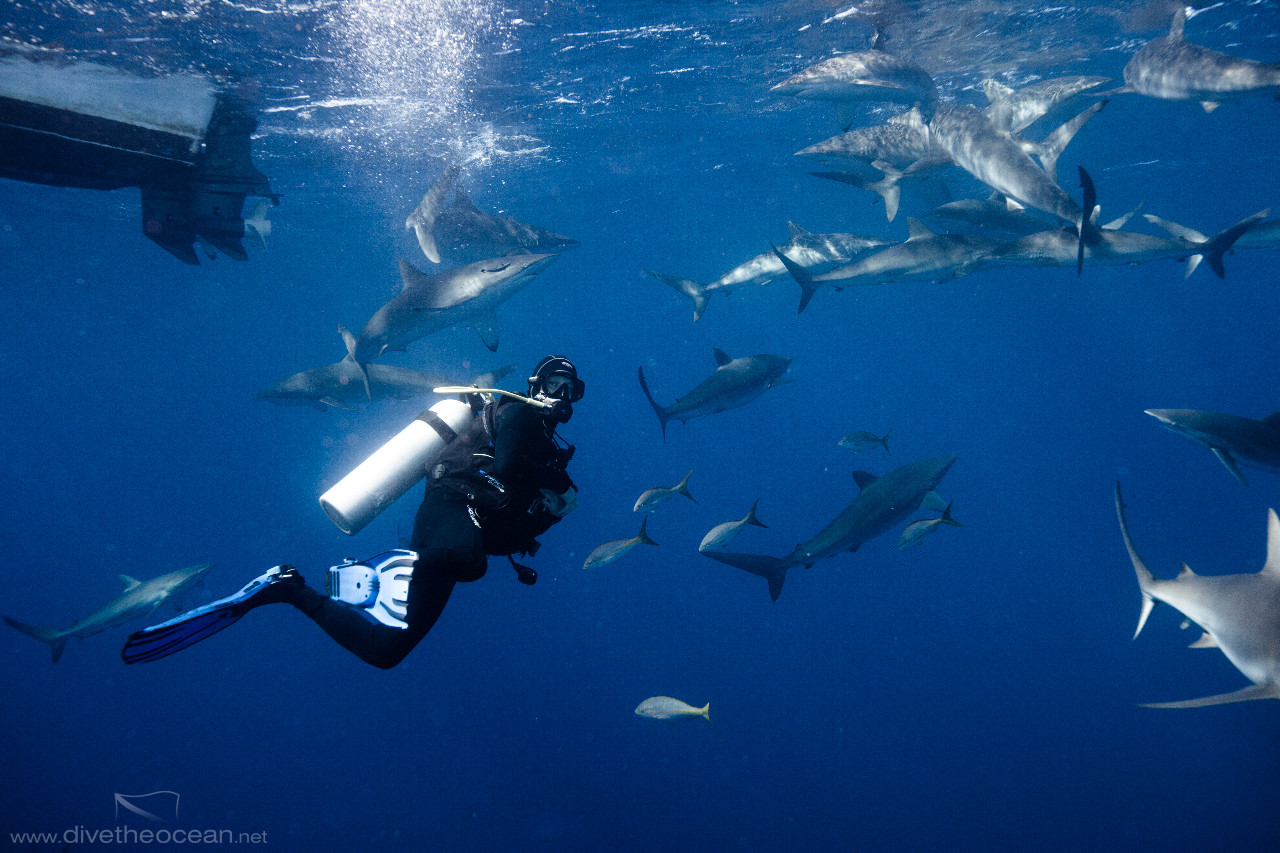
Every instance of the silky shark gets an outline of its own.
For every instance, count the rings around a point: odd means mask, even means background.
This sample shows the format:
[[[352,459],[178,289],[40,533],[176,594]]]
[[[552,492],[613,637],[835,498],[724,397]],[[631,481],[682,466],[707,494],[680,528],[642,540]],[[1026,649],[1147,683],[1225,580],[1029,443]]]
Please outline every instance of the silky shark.
[[[990,104],[983,111],[997,128],[1017,135],[1037,125],[1060,121],[1071,114],[1068,110],[1079,105],[1087,97],[1102,97],[1095,89],[1109,82],[1111,78],[1095,76],[1070,76],[1039,81],[1015,90],[989,77],[981,84]]]
[[[1259,420],[1216,412],[1187,409],[1149,409],[1144,412],[1157,419],[1169,430],[1209,449],[1220,462],[1244,485],[1249,485],[1239,468],[1240,465],[1280,474],[1280,411]]]
[[[456,164],[450,164],[445,171],[432,185],[424,195],[419,204],[406,219],[405,228],[414,232],[423,254],[433,263],[440,263],[441,257],[433,233],[436,220],[456,179],[459,169]]]
[[[1097,226],[1092,221],[1082,242],[1075,227],[1030,234],[1010,242],[997,251],[995,259],[1002,263],[1068,266],[1082,262],[1086,265],[1106,265],[1135,264],[1164,259],[1188,261],[1183,278],[1189,277],[1203,259],[1220,279],[1225,276],[1223,257],[1242,234],[1269,214],[1269,208],[1243,219],[1213,236],[1195,241],[1178,237],[1163,237],[1137,232]]]
[[[1246,249],[1280,249],[1280,219],[1264,222],[1258,221],[1271,212],[1270,207],[1247,219],[1252,223],[1240,232],[1229,248],[1233,250]],[[1160,227],[1173,236],[1190,244],[1200,244],[1219,239],[1221,235],[1210,238],[1195,230],[1151,214],[1144,214],[1144,218],[1149,222]]]
[[[56,663],[61,657],[67,640],[71,638],[84,638],[147,615],[171,598],[177,599],[186,589],[196,584],[213,564],[203,564],[182,569],[145,581],[139,581],[126,575],[118,576],[124,587],[123,593],[97,610],[64,629],[30,625],[4,616],[4,622],[25,634],[48,644],[52,652],[52,660]]]
[[[815,158],[825,162],[837,164],[848,161],[868,166],[877,162],[885,162],[901,170],[922,162],[938,165],[950,165],[950,155],[936,144],[929,135],[922,116],[916,107],[887,120],[884,124],[854,129],[814,144],[795,152],[795,156]]]
[[[1138,555],[1129,534],[1120,487],[1118,482],[1115,491],[1115,504],[1122,535],[1140,586],[1142,606],[1134,639],[1138,636],[1157,602],[1170,604],[1203,629],[1203,635],[1192,644],[1191,648],[1219,648],[1233,665],[1254,684],[1233,692],[1183,701],[1143,704],[1155,708],[1193,708],[1259,699],[1280,699],[1280,520],[1273,509],[1268,510],[1267,552],[1264,566],[1259,573],[1212,576],[1198,576],[1184,563],[1178,576],[1172,580],[1162,580],[1155,577]]]
[[[815,234],[788,220],[787,225],[790,239],[778,248],[797,264],[811,271],[822,271],[834,264],[844,264],[878,249],[893,245],[893,241],[850,233]],[[765,285],[787,274],[787,270],[772,250],[756,256],[728,271],[712,282],[705,283],[648,270],[650,274],[692,300],[694,304],[694,321],[700,319],[711,296],[718,294],[727,295],[742,287]]]
[[[434,222],[434,239],[442,257],[454,263],[464,264],[502,255],[536,252],[557,252],[578,245],[579,241],[502,215],[492,214],[479,210],[460,187],[455,189],[453,202],[438,213]]]
[[[952,232],[960,228],[967,233],[979,233],[998,237],[1017,238],[1044,231],[1046,223],[1044,218],[1027,210],[1016,203],[1012,203],[999,193],[994,192],[986,199],[961,199],[946,203],[922,215],[921,219],[940,226],[941,230]]]
[[[1158,99],[1199,103],[1209,113],[1225,101],[1261,95],[1280,96],[1280,62],[1262,63],[1229,55],[1187,42],[1184,37],[1186,7],[1180,3],[1175,11],[1169,34],[1145,44],[1123,69],[1125,86],[1115,92],[1134,92]]]
[[[715,372],[669,406],[661,406],[654,399],[647,386],[642,367],[638,368],[638,378],[643,391],[658,417],[664,439],[667,422],[673,419],[683,422],[742,406],[759,397],[764,391],[789,381],[784,376],[791,362],[791,358],[767,354],[762,354],[733,358],[717,347],[714,354],[718,367]]]
[[[798,313],[803,311],[822,284],[830,284],[838,289],[848,286],[917,281],[939,282],[968,274],[988,262],[1005,241],[981,235],[935,233],[918,220],[908,217],[909,238],[905,242],[879,251],[853,263],[815,276],[779,252],[779,258],[802,290]]]
[[[810,172],[813,176],[847,184],[878,194],[883,201],[886,219],[891,222],[896,218],[904,188],[909,187],[922,203],[938,205],[951,201],[951,192],[945,181],[941,180],[931,165],[920,171],[921,162],[903,171],[884,161],[875,161],[873,168],[879,170],[879,176],[862,171],[834,171]]]
[[[886,532],[921,507],[942,512],[948,506],[933,492],[957,458],[953,454],[914,461],[878,478],[864,471],[854,471],[853,478],[860,490],[855,499],[816,535],[795,547],[791,553],[782,557],[741,553],[705,551],[707,557],[766,578],[771,599],[777,601],[783,586],[787,570],[798,565],[810,567],[819,560],[845,552],[854,552],[864,543]]]
[[[424,273],[400,258],[401,292],[380,308],[366,323],[357,340],[354,358],[361,363],[371,362],[388,350],[402,350],[410,343],[435,332],[456,325],[465,325],[477,330],[490,352],[497,350],[496,307],[511,297],[558,256],[552,254],[511,256],[490,259],[432,274]]]
[[[927,109],[937,100],[937,88],[929,73],[909,62],[878,49],[841,54],[808,67],[772,87],[771,91],[804,99],[833,101],[837,109],[837,119],[842,129],[848,129],[856,117],[854,107],[861,102],[892,102],[921,105]]]
[[[950,154],[952,161],[989,187],[1016,202],[1043,212],[1067,224],[1080,225],[1082,209],[1056,182],[1056,161],[1069,142],[1084,124],[1108,102],[1100,101],[1081,112],[1040,143],[1016,139],[1008,132],[1000,129],[987,116],[972,106],[960,104],[940,104],[927,126],[933,140]],[[1036,166],[1028,151],[1038,155],[1043,168]]]
[[[495,387],[499,381],[516,368],[512,364],[460,384],[449,377],[403,367],[375,363],[361,364],[355,360],[356,338],[344,327],[339,325],[339,331],[347,347],[348,355],[339,362],[299,372],[252,395],[252,399],[263,400],[283,405],[303,405],[323,411],[331,407],[352,410],[360,408],[362,404],[384,399],[405,400],[431,394],[436,387],[473,384],[478,387]]]

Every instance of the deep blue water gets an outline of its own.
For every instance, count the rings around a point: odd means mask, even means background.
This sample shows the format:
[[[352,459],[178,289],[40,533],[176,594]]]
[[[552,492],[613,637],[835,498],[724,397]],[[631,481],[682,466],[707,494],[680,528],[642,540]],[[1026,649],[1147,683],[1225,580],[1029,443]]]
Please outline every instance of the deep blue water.
[[[501,344],[492,355],[468,328],[438,332],[388,361],[453,374],[517,364],[508,386],[546,352],[569,354],[589,385],[565,434],[575,445],[580,507],[545,538],[529,589],[497,558],[482,581],[458,589],[436,629],[400,667],[385,673],[361,664],[290,608],[259,609],[229,631],[164,662],[125,668],[117,656],[128,627],[71,643],[56,667],[40,644],[5,628],[0,831],[116,827],[114,794],[178,791],[182,826],[265,833],[274,850],[397,850],[1275,850],[1280,843],[1280,742],[1275,701],[1175,711],[1137,705],[1237,690],[1246,681],[1218,651],[1190,650],[1177,613],[1161,607],[1132,642],[1140,595],[1113,516],[1112,485],[1123,482],[1136,544],[1157,574],[1254,572],[1263,565],[1267,507],[1280,504],[1280,478],[1255,470],[1244,488],[1208,452],[1164,431],[1143,409],[1186,406],[1260,417],[1280,408],[1276,252],[1229,255],[1225,280],[1169,262],[1085,269],[1001,268],[947,282],[820,292],[802,315],[789,281],[713,299],[702,320],[646,268],[705,281],[785,238],[787,219],[811,229],[906,237],[905,216],[928,208],[909,196],[893,224],[865,192],[810,177],[792,152],[837,132],[829,106],[770,94],[785,74],[868,41],[867,19],[832,3],[194,3],[6,3],[0,37],[147,74],[193,70],[253,83],[262,107],[253,156],[281,196],[267,250],[187,268],[140,235],[137,191],[97,192],[0,181],[4,365],[4,613],[36,624],[67,625],[118,593],[117,573],[146,578],[206,560],[217,565],[189,605],[230,592],[271,564],[293,562],[316,584],[340,558],[369,556],[407,536],[417,501],[409,495],[351,540],[319,511],[316,496],[423,408],[424,400],[325,413],[250,400],[250,394],[291,373],[342,357],[336,324],[356,328],[398,288],[397,256],[427,266],[402,221],[451,156],[472,156],[461,178],[476,204],[581,240],[499,311]],[[1280,200],[1280,103],[1257,98],[1205,111],[1131,95],[1115,98],[1069,146],[1058,167],[1071,194],[1078,163],[1092,171],[1106,215],[1136,206],[1210,233]],[[1167,15],[1124,2],[1084,7],[909,3],[894,7],[890,45],[933,70],[944,97],[981,105],[983,75],[1016,83],[1064,74],[1119,74],[1140,44],[1165,32]],[[780,555],[810,536],[853,498],[852,469],[877,473],[942,452],[959,456],[940,489],[963,524],[898,551],[898,529],[851,553],[792,571],[776,604],[760,580],[695,553],[710,526],[743,516],[755,498],[768,529],[747,529],[732,548]],[[661,431],[634,377],[641,364],[658,399],[669,402],[714,370],[712,348],[792,356],[793,380],[747,406]],[[1225,2],[1188,22],[1192,41],[1256,60],[1280,60],[1280,5]],[[636,534],[635,497],[692,469],[691,493],[657,509],[647,530],[659,543],[592,572],[579,567],[596,544]],[[637,703],[659,693],[710,706],[722,741],[700,720],[671,726],[634,716]],[[892,456],[836,446],[852,430],[891,431]]]

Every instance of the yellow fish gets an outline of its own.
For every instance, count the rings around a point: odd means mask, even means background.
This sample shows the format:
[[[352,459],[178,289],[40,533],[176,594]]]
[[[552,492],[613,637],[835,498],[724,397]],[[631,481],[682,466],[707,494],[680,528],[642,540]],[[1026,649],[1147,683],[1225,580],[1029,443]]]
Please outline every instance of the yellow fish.
[[[583,565],[584,570],[598,567],[614,561],[621,557],[639,544],[656,545],[660,544],[650,538],[646,533],[647,515],[643,521],[638,535],[628,539],[612,540],[597,547],[589,554]]]
[[[720,734],[711,720],[709,714],[709,703],[701,708],[697,708],[680,700],[665,696],[656,696],[644,700],[635,710],[635,714],[644,717],[669,721],[674,721],[699,717],[705,719],[712,727],[718,738],[722,740]]]

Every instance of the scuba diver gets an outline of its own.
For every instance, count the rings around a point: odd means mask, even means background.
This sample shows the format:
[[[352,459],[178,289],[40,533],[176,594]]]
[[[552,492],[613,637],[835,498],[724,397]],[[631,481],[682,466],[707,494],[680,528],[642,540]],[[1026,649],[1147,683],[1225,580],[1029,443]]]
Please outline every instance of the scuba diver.
[[[287,602],[306,615],[342,646],[374,666],[386,669],[397,665],[435,625],[457,583],[477,581],[486,573],[488,556],[507,556],[523,584],[536,583],[536,571],[515,562],[513,554],[535,554],[540,544],[536,539],[575,507],[577,491],[566,469],[575,449],[556,436],[557,426],[568,422],[586,387],[572,363],[562,356],[546,356],[528,379],[528,398],[486,388],[502,396],[487,400],[479,388],[465,398],[475,415],[430,463],[424,498],[417,510],[409,550],[393,550],[366,561],[347,561],[329,570],[327,595],[311,588],[292,565],[275,566],[236,593],[130,636],[121,654],[127,664],[155,660],[187,647],[229,626],[250,610],[266,604]],[[442,421],[432,428],[452,434],[452,429]]]

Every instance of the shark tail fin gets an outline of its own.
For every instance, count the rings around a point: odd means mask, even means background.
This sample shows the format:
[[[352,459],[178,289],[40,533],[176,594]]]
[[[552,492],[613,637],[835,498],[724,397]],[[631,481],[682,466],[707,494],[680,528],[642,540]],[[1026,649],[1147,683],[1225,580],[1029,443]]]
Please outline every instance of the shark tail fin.
[[[762,577],[767,580],[771,600],[778,601],[785,579],[785,575],[789,564],[785,560],[765,555],[728,552],[708,552],[703,555],[712,559]]]
[[[694,318],[695,322],[700,318],[706,309],[709,298],[707,291],[708,285],[693,280],[667,275],[650,270],[646,270],[648,273],[692,300],[694,304]]]
[[[1122,535],[1139,583],[1142,599],[1142,605],[1137,627],[1134,634],[1134,640],[1139,635],[1156,603],[1149,590],[1156,579],[1145,565],[1134,547],[1130,537],[1124,512],[1125,508],[1122,498],[1120,485],[1118,481],[1115,490],[1115,504]]]
[[[670,417],[664,408],[657,403],[650,392],[643,374],[642,366],[638,368],[638,376],[641,387],[647,399],[653,408],[659,420],[664,442],[666,425]]]
[[[801,296],[797,312],[802,313],[816,292],[818,288],[814,281],[813,275],[806,269],[793,261],[771,243],[772,249],[801,289]]]
[[[1270,213],[1270,207],[1243,219],[1208,239],[1202,247],[1198,247],[1198,255],[1202,255],[1205,261],[1220,279],[1225,277],[1225,270],[1223,262],[1223,256],[1241,236]],[[1188,261],[1188,267],[1184,278],[1188,276],[1195,270],[1194,257]]]
[[[25,634],[49,645],[51,649],[53,662],[57,663],[63,652],[66,642],[66,638],[62,631],[53,628],[29,625],[4,615],[3,621],[10,626]]]
[[[750,525],[759,526],[767,529],[768,526],[759,520],[756,514],[758,503],[758,498],[752,505],[745,519],[746,524]]]
[[[346,359],[352,361],[359,367],[366,392],[367,399],[372,402],[371,384],[367,365],[356,358],[357,340],[353,334],[342,324],[338,324],[338,330],[344,342],[347,352]]]

